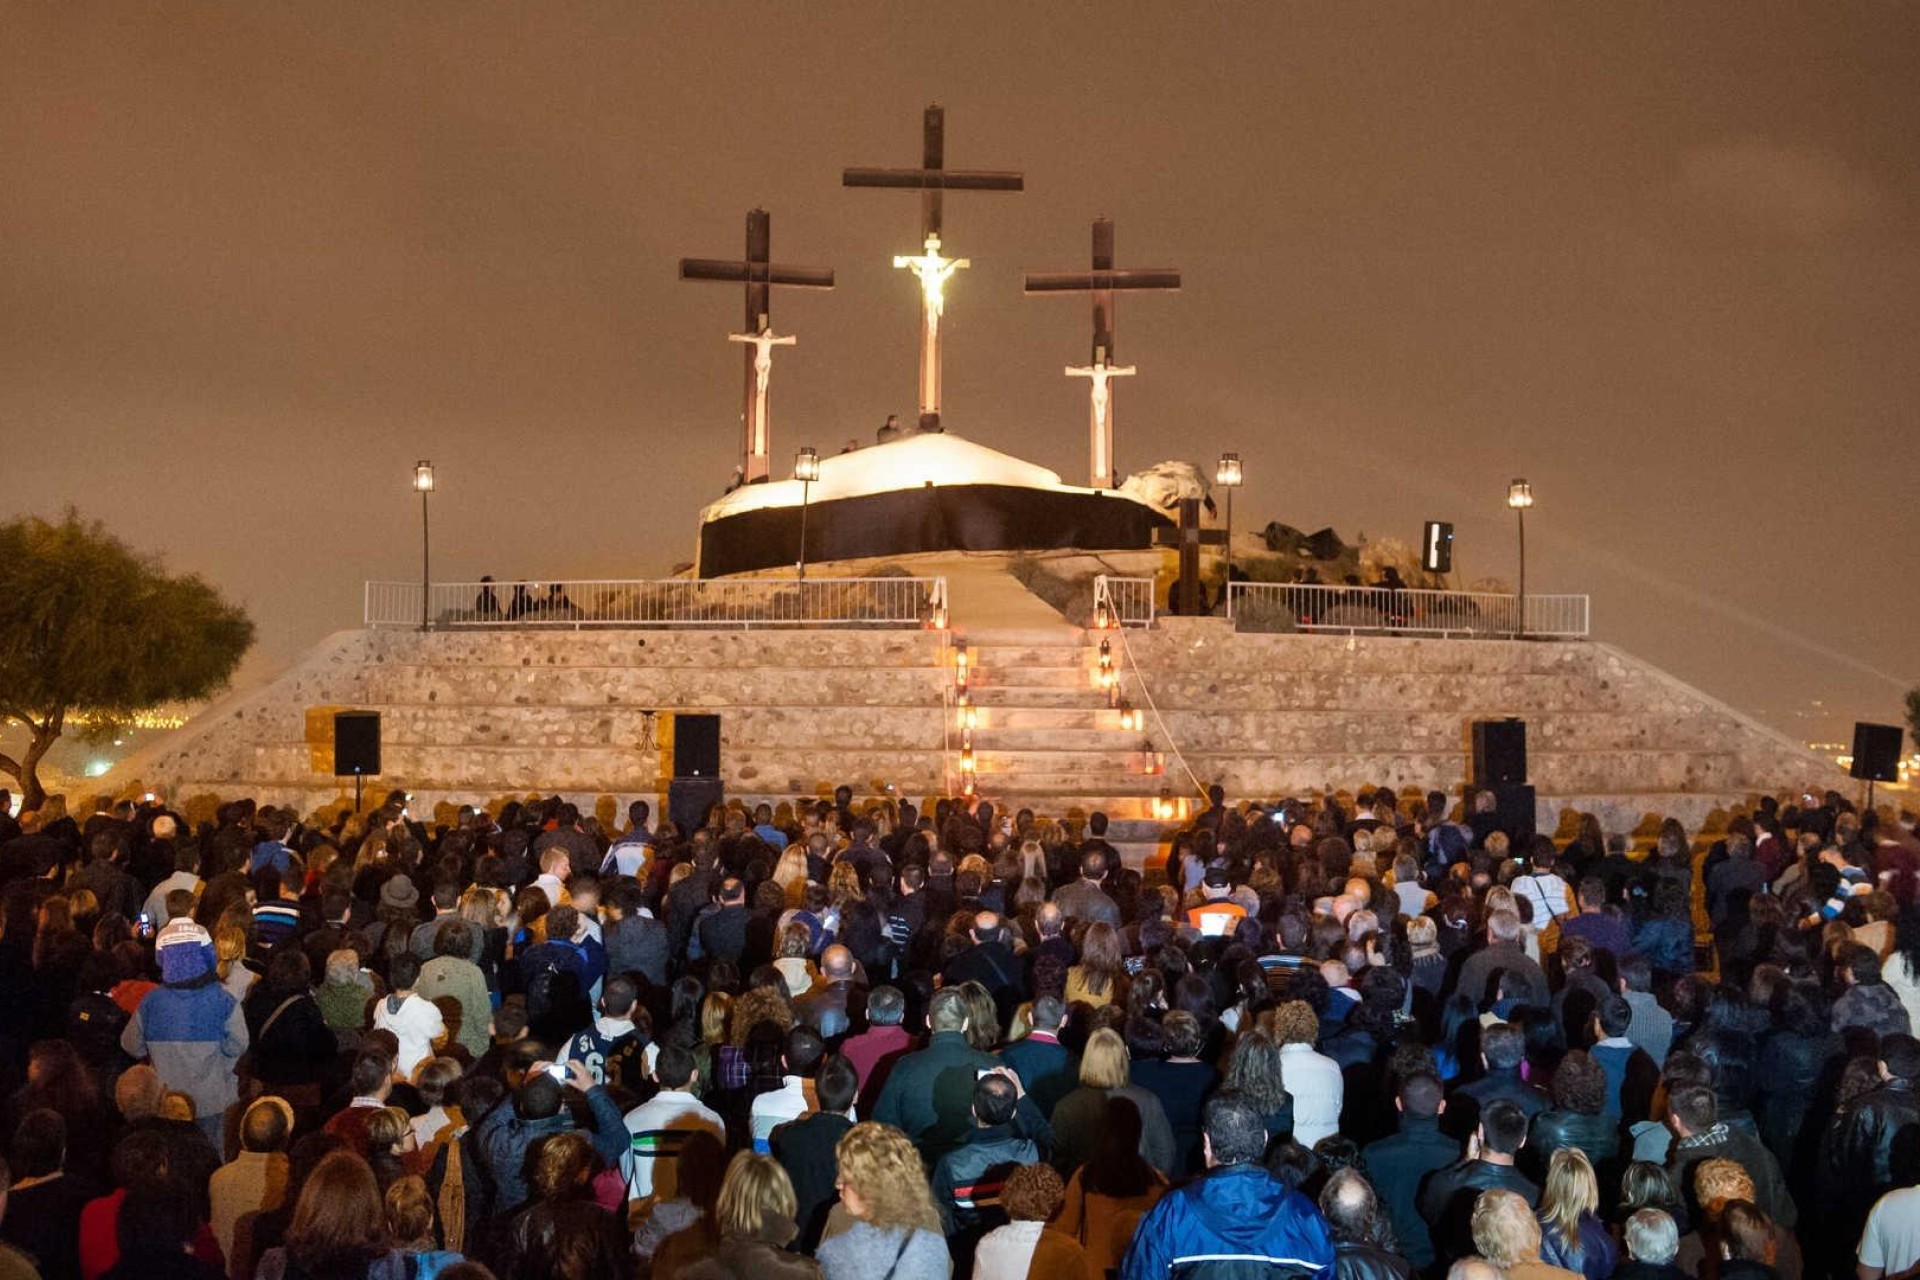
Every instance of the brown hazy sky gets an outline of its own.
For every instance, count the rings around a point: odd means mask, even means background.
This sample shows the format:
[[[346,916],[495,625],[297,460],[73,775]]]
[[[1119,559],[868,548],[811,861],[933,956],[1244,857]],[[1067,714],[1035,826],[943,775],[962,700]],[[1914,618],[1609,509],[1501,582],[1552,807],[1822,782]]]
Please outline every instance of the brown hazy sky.
[[[68,501],[244,600],[262,624],[257,676],[359,615],[361,580],[417,573],[418,511],[406,484],[416,456],[437,463],[436,567],[447,576],[649,576],[690,557],[695,514],[736,461],[738,292],[675,280],[676,257],[736,254],[747,207],[772,209],[776,258],[839,269],[837,292],[777,299],[775,319],[802,340],[777,363],[775,468],[802,442],[830,448],[914,407],[914,290],[887,257],[914,248],[915,202],[905,194],[841,190],[842,166],[912,162],[924,103],[947,105],[949,164],[1025,169],[1025,195],[953,197],[948,248],[972,258],[947,311],[949,427],[1083,478],[1085,384],[1059,372],[1086,354],[1085,304],[1019,297],[1020,271],[1081,265],[1093,216],[1116,218],[1121,263],[1184,267],[1185,291],[1121,305],[1118,353],[1142,371],[1117,392],[1122,467],[1239,449],[1249,474],[1240,517],[1414,539],[1424,517],[1453,519],[1468,576],[1512,574],[1507,478],[1533,481],[1529,585],[1593,593],[1598,634],[1803,737],[1856,717],[1896,719],[1898,690],[1920,677],[1913,486],[1920,461],[1920,6],[1909,4],[680,4],[348,4],[10,6],[0,47],[0,511],[53,511]]]

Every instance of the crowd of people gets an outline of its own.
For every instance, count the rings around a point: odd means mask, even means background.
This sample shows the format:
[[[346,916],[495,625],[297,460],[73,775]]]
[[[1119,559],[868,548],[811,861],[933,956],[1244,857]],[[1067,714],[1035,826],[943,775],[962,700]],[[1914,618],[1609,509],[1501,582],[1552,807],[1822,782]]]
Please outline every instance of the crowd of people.
[[[1212,797],[1149,870],[1123,865],[1099,813],[1075,822],[968,801],[858,803],[844,786],[831,797],[714,808],[696,831],[654,824],[644,802],[607,827],[560,798],[416,816],[398,792],[372,812],[308,815],[238,800],[194,824],[156,800],[21,814],[0,797],[0,1280],[427,1280],[632,1278],[1092,1280],[1891,1280],[1920,1272],[1920,847],[1911,813],[1857,811],[1837,794],[1763,800],[1707,840],[1668,820],[1646,848],[1584,816],[1568,841],[1504,827],[1493,797],[1360,791],[1270,804]]]

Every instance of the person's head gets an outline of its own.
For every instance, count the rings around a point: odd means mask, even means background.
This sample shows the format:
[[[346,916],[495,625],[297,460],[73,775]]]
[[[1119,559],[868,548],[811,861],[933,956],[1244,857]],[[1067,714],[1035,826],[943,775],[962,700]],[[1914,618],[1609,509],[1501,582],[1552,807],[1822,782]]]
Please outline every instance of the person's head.
[[[820,1065],[815,1078],[815,1090],[821,1112],[832,1114],[848,1114],[858,1093],[859,1082],[857,1068],[843,1055],[836,1054],[826,1058]]]
[[[1778,1238],[1772,1219],[1750,1200],[1735,1200],[1726,1203],[1721,1216],[1720,1230],[1723,1252],[1728,1259],[1757,1262],[1771,1266],[1776,1261]]]
[[[945,987],[934,993],[928,1007],[928,1022],[933,1032],[964,1032],[968,1024],[970,1009],[965,994],[957,987]]]
[[[744,1239],[761,1239],[770,1230],[783,1235],[791,1235],[797,1203],[788,1173],[773,1156],[742,1150],[728,1164],[717,1202],[717,1224],[723,1236]]]
[[[1728,1203],[1738,1200],[1753,1201],[1756,1193],[1754,1183],[1744,1167],[1736,1161],[1723,1157],[1700,1161],[1693,1169],[1693,1184],[1696,1201],[1711,1219],[1717,1220]]]
[[[396,1106],[377,1109],[367,1120],[364,1131],[369,1152],[397,1154],[407,1135],[407,1113]]]
[[[867,1006],[868,1019],[871,1024],[881,1026],[897,1026],[905,1019],[905,995],[896,987],[883,985],[872,989],[868,995]]]
[[[578,913],[572,906],[562,905],[553,908],[545,915],[547,938],[552,941],[573,941],[580,928],[580,918]]]
[[[185,1250],[199,1225],[193,1194],[182,1180],[174,1178],[154,1178],[139,1181],[128,1188],[116,1219],[116,1242],[123,1256],[129,1258],[177,1255]]]
[[[243,1149],[250,1152],[270,1153],[283,1151],[289,1143],[295,1122],[293,1110],[286,1100],[275,1095],[266,1095],[251,1103],[242,1116],[240,1134]]]
[[[165,1088],[154,1068],[146,1064],[136,1064],[120,1074],[115,1084],[114,1099],[116,1108],[124,1119],[131,1122],[149,1118],[157,1114]]]
[[[1379,1214],[1375,1192],[1364,1176],[1356,1169],[1349,1167],[1337,1170],[1327,1181],[1320,1194],[1319,1205],[1336,1242],[1375,1243],[1379,1236]]]
[[[825,1054],[825,1043],[820,1034],[811,1027],[803,1023],[795,1025],[787,1031],[782,1054],[785,1069],[788,1074],[808,1078],[815,1074]]]
[[[417,1175],[407,1175],[395,1181],[383,1197],[390,1235],[396,1246],[403,1248],[411,1246],[429,1251],[437,1246],[435,1235],[435,1209],[432,1195],[424,1179]]]
[[[1505,1099],[1496,1099],[1485,1106],[1480,1115],[1479,1126],[1482,1154],[1511,1157],[1520,1150],[1525,1141],[1529,1124],[1528,1115],[1519,1105]]]
[[[821,954],[821,971],[830,981],[849,981],[855,974],[855,963],[852,951],[844,945],[836,944],[826,948]]]
[[[992,1073],[977,1078],[972,1093],[972,1113],[977,1127],[990,1128],[1011,1123],[1018,1105],[1019,1095],[1014,1083],[1002,1074]]]
[[[462,1076],[463,1070],[459,1062],[451,1058],[435,1057],[422,1064],[416,1072],[415,1085],[423,1100],[429,1108],[442,1106],[449,1100],[453,1086]]]
[[[688,1048],[667,1041],[661,1045],[655,1061],[653,1077],[663,1090],[687,1090],[697,1073],[696,1059]]]
[[[1471,1218],[1472,1238],[1480,1256],[1496,1266],[1506,1269],[1538,1259],[1541,1241],[1540,1226],[1526,1200],[1513,1191],[1494,1189],[1481,1192],[1475,1204]]]
[[[1203,1146],[1208,1167],[1216,1167],[1257,1162],[1264,1156],[1268,1137],[1264,1116],[1249,1099],[1235,1090],[1226,1087],[1213,1094],[1202,1108]]]
[[[404,952],[391,957],[388,964],[388,982],[392,990],[397,993],[411,992],[418,982],[421,966],[420,962],[411,952]]]
[[[1562,1147],[1551,1154],[1538,1211],[1543,1222],[1566,1240],[1578,1240],[1581,1216],[1596,1213],[1600,1202],[1598,1181],[1588,1157],[1578,1147]]]
[[[1057,1033],[1065,1021],[1067,1014],[1066,1004],[1060,995],[1050,993],[1040,995],[1031,1004],[1031,1026],[1034,1031],[1050,1034]]]
[[[1080,865],[1081,875],[1084,880],[1097,884],[1104,881],[1108,872],[1107,858],[1104,852],[1098,849],[1091,849],[1082,854]]]
[[[1881,1070],[1888,1079],[1920,1084],[1920,1040],[1911,1035],[1896,1034],[1882,1037],[1879,1054]]]
[[[1123,1087],[1129,1082],[1129,1056],[1123,1039],[1114,1029],[1102,1027],[1092,1033],[1083,1052],[1079,1074],[1080,1083],[1093,1088],[1112,1089]]]
[[[1433,1072],[1422,1070],[1408,1075],[1400,1083],[1397,1093],[1397,1106],[1403,1116],[1419,1118],[1434,1118],[1441,1114],[1445,1106],[1443,1084]]]
[[[1274,1010],[1272,1021],[1272,1035],[1281,1046],[1300,1044],[1312,1046],[1317,1040],[1319,1026],[1317,1017],[1312,1006],[1304,1000],[1291,1000]]]
[[[1575,1050],[1565,1055],[1554,1072],[1551,1083],[1551,1094],[1554,1105],[1557,1109],[1583,1115],[1599,1115],[1606,1101],[1607,1081],[1605,1069],[1585,1051]]]
[[[1001,1207],[1012,1221],[1048,1222],[1063,1204],[1065,1189],[1059,1175],[1049,1164],[1042,1162],[1016,1167],[1007,1177],[1001,1193]]]
[[[1484,1029],[1481,1039],[1481,1051],[1485,1064],[1490,1070],[1505,1071],[1517,1069],[1524,1058],[1526,1046],[1524,1031],[1508,1023],[1499,1023]]]
[[[287,1233],[286,1246],[289,1258],[311,1274],[345,1268],[358,1260],[361,1267],[388,1249],[390,1240],[384,1205],[374,1173],[367,1162],[349,1150],[336,1150],[320,1160],[302,1184]]]
[[[1642,1208],[1634,1211],[1626,1221],[1623,1234],[1627,1253],[1632,1260],[1643,1264],[1656,1265],[1671,1263],[1678,1254],[1679,1234],[1673,1218],[1661,1209]]]
[[[350,1085],[355,1096],[383,1098],[390,1087],[394,1061],[382,1051],[375,1049],[364,1049],[355,1056],[350,1068],[349,1075]]]
[[[1669,1100],[1670,1115],[1675,1128],[1683,1137],[1701,1133],[1713,1127],[1717,1120],[1718,1107],[1715,1093],[1711,1085],[1697,1084],[1675,1090]]]
[[[1250,1101],[1264,1116],[1277,1112],[1290,1101],[1285,1084],[1284,1067],[1280,1043],[1270,1035],[1256,1029],[1252,1033],[1241,1035],[1230,1057],[1224,1083]]]
[[[567,1130],[547,1137],[534,1149],[528,1181],[535,1196],[543,1200],[558,1200],[578,1194],[587,1184],[595,1167],[595,1157],[589,1140],[577,1131]]]
[[[838,1166],[837,1187],[847,1211],[854,1217],[881,1228],[900,1227],[942,1231],[940,1220],[932,1201],[924,1166],[911,1140],[897,1128],[873,1122],[855,1124],[837,1142],[835,1152]]]

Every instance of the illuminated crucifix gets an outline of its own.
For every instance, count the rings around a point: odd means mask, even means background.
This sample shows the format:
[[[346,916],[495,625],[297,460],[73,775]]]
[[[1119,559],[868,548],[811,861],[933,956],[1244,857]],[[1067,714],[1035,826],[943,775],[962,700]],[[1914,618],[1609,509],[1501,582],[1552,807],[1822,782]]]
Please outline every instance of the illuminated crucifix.
[[[773,346],[795,345],[795,337],[774,335],[770,323],[770,296],[772,287],[831,289],[835,283],[833,269],[778,266],[770,263],[770,214],[757,208],[747,214],[746,253],[743,260],[681,259],[681,279],[745,283],[745,332],[729,334],[729,342],[747,344],[742,408],[743,442],[742,482],[751,484],[767,481],[770,473],[770,439],[768,397]]]
[[[1112,488],[1115,482],[1112,440],[1113,416],[1111,378],[1135,375],[1136,368],[1114,364],[1114,292],[1119,291],[1177,291],[1182,281],[1178,269],[1163,268],[1119,270],[1114,267],[1114,237],[1112,221],[1102,218],[1092,224],[1092,269],[1088,272],[1027,273],[1023,290],[1029,295],[1073,292],[1093,294],[1092,359],[1088,366],[1066,366],[1066,375],[1090,378],[1090,486],[1103,489]]]
[[[942,253],[943,194],[947,191],[1023,191],[1023,174],[1011,171],[963,171],[944,168],[944,109],[935,104],[926,108],[923,124],[923,166],[918,169],[847,168],[843,173],[843,186],[919,190],[922,196],[922,255],[893,257],[895,268],[911,270],[920,282],[922,296],[919,399],[920,428],[925,431],[940,431],[941,379],[940,319],[944,311],[944,288],[955,272],[971,265],[967,259],[945,257]]]

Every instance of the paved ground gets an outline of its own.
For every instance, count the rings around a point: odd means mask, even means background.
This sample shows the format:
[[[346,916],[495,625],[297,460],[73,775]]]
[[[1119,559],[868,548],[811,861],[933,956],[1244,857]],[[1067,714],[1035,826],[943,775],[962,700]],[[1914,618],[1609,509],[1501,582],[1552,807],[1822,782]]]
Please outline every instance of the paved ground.
[[[991,562],[971,562],[957,559],[939,567],[947,579],[951,626],[960,629],[1060,629],[1063,633],[1072,629],[1060,613],[1026,588],[1000,564]]]

